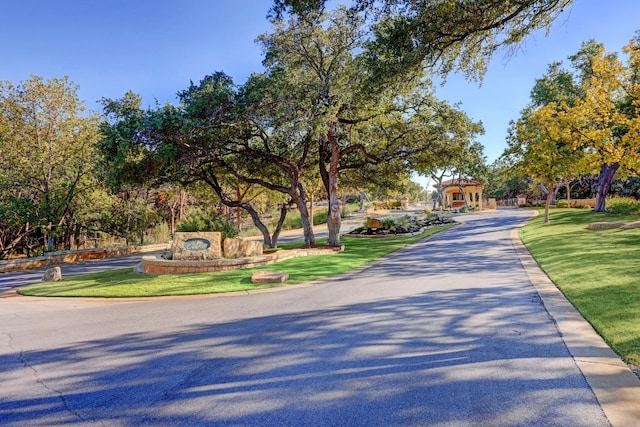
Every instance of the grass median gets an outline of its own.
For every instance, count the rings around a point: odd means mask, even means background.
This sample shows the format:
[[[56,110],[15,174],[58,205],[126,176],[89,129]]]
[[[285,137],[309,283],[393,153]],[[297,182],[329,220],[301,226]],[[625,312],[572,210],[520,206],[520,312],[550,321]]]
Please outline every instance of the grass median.
[[[595,213],[589,210],[571,209],[558,209],[551,211],[549,224],[543,224],[543,214],[536,217],[520,230],[520,235],[525,245],[545,272],[568,299],[605,340],[627,363],[640,366],[640,270],[637,265],[640,258],[640,229],[621,229],[587,230],[588,223],[599,222],[632,222],[640,220],[638,216]]]
[[[189,295],[244,291],[297,284],[323,279],[355,269],[383,256],[444,230],[451,228],[453,224],[425,229],[420,235],[377,238],[358,238],[342,236],[340,241],[345,247],[345,251],[337,254],[304,257],[287,260],[262,267],[213,273],[184,274],[176,275],[151,275],[134,273],[132,268],[120,269],[97,273],[68,277],[59,282],[43,283],[20,287],[19,294],[30,296],[63,297],[92,297],[115,298]],[[251,282],[251,274],[257,270],[275,270],[289,272],[289,280],[283,284],[258,285]],[[297,245],[291,244],[282,247]]]

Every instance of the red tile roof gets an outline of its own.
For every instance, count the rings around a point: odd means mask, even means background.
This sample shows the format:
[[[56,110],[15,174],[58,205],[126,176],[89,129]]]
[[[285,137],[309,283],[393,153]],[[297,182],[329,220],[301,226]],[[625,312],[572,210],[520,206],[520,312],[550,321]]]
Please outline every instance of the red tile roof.
[[[460,179],[462,180],[454,179],[450,179],[452,180],[443,181],[442,183],[442,187],[444,188],[454,186],[460,186],[464,187],[469,186],[482,186],[482,184],[478,181],[474,179]],[[435,184],[434,186],[435,188],[439,185]]]

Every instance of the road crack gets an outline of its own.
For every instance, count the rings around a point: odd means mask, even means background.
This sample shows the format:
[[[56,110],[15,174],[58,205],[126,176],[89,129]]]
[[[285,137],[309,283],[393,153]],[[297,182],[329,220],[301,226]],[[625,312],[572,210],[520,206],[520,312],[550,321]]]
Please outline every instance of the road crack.
[[[74,417],[83,422],[90,421],[85,418],[79,413],[70,408],[66,398],[63,392],[51,386],[44,381],[39,372],[36,366],[28,362],[26,355],[23,349],[16,349],[14,345],[14,339],[11,333],[7,333],[8,339],[8,348],[18,353],[18,359],[20,364],[24,370],[30,371],[37,384],[38,384],[46,390],[59,398],[65,411],[73,415]]]

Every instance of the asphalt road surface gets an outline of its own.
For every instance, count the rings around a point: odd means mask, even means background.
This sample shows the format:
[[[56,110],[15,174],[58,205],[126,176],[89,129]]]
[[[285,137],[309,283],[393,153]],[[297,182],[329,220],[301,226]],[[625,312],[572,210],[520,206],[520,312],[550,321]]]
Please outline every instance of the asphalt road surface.
[[[609,422],[522,267],[510,239],[510,231],[525,219],[526,212],[514,210],[466,217],[464,224],[388,256],[359,271],[318,283],[265,293],[129,300],[55,299],[16,297],[0,299],[0,426],[135,426],[199,425],[228,426],[610,426]]]

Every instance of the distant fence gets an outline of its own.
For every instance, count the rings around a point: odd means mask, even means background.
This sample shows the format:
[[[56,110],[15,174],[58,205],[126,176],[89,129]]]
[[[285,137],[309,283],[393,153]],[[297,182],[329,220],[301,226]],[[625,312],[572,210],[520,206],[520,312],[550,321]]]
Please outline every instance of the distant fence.
[[[570,207],[578,208],[582,208],[588,206],[595,209],[596,200],[594,197],[589,199],[570,199]],[[496,201],[498,206],[509,207],[519,207],[518,198],[511,198],[509,199],[500,199]],[[539,199],[541,200],[527,200],[527,206],[544,206],[545,200]],[[559,200],[567,200],[565,199],[557,199],[556,202]]]
[[[506,207],[518,207],[518,200],[517,198],[514,198],[510,199],[497,199],[495,203],[499,206]]]

